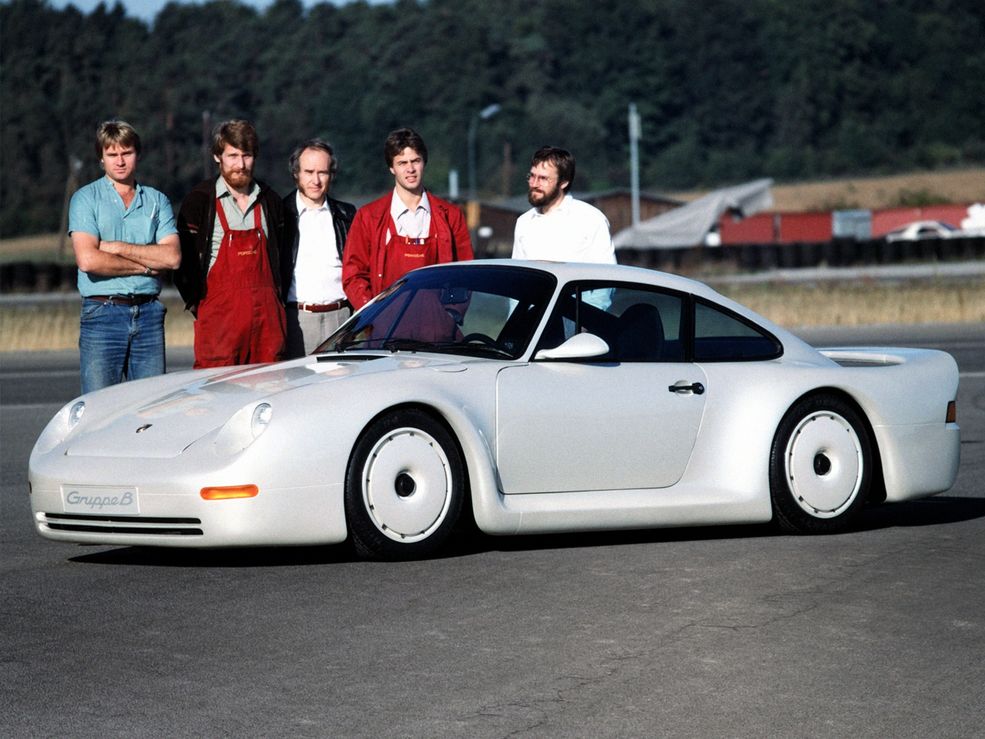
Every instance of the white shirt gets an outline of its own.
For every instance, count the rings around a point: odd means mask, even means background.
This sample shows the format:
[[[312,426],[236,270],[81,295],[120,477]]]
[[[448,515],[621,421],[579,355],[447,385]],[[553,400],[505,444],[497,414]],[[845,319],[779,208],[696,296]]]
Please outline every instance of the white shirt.
[[[516,221],[512,258],[523,259],[593,263],[616,263],[608,220],[601,211],[585,202],[574,199],[570,194],[566,194],[560,204],[545,214],[533,208],[522,214]]]
[[[326,201],[317,209],[306,205],[296,191],[296,203],[299,215],[298,227],[299,239],[297,260],[287,298],[287,302],[330,303],[345,298],[341,277],[341,263],[338,254],[332,216]]]
[[[426,191],[422,193],[422,198],[414,211],[410,210],[399,197],[395,189],[392,196],[390,213],[397,228],[397,234],[411,238],[426,238],[430,231],[430,205]],[[388,230],[387,243],[389,243],[390,235]]]

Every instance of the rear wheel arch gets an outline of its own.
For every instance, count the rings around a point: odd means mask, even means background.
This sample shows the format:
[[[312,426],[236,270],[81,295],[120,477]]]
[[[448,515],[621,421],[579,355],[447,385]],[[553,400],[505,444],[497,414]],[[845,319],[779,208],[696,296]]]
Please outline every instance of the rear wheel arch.
[[[785,530],[809,533],[841,531],[855,521],[866,503],[879,501],[885,497],[878,445],[870,421],[861,406],[850,394],[838,388],[822,387],[804,394],[791,404],[778,425],[771,445],[769,465],[770,489],[775,521]]]

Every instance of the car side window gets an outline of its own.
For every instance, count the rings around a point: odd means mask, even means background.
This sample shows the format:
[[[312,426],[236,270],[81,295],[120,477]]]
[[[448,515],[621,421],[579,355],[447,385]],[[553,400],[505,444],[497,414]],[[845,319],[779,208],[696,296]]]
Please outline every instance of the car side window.
[[[545,328],[537,349],[556,347],[576,333],[587,332],[597,335],[609,344],[610,352],[591,361],[596,362],[675,362],[684,360],[684,347],[681,331],[684,301],[679,294],[633,285],[600,285],[592,283],[574,283],[565,287]]]
[[[700,300],[695,301],[695,322],[694,361],[743,361],[766,360],[777,358],[782,355],[782,346],[778,340],[766,331],[723,309]]]

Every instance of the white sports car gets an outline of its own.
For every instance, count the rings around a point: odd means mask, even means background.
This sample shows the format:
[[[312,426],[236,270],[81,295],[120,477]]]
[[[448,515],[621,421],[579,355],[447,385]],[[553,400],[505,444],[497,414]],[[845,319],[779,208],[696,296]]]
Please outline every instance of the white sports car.
[[[311,356],[283,363],[183,372],[122,384],[83,396],[62,408],[43,431],[30,457],[31,502],[38,532],[49,539],[82,543],[198,547],[351,542],[362,557],[419,557],[437,548],[457,524],[472,519],[481,531],[500,535],[775,521],[784,529],[809,533],[839,531],[850,525],[867,502],[909,500],[951,487],[959,465],[959,430],[955,417],[958,370],[952,356],[938,351],[893,348],[817,349],[700,283],[677,276],[631,267],[489,260],[430,267],[412,272],[351,318]]]

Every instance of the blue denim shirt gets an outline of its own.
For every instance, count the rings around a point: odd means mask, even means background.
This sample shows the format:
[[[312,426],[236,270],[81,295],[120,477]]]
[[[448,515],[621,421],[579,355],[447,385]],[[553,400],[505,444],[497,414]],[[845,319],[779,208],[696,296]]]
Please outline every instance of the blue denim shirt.
[[[125,208],[109,177],[103,177],[77,190],[71,199],[68,230],[69,234],[75,231],[91,234],[104,241],[122,241],[133,244],[155,244],[167,236],[178,232],[170,202],[165,195],[155,189],[137,184],[135,197],[129,208]],[[82,296],[103,295],[158,294],[161,288],[160,277],[139,275],[112,277],[90,274],[79,270],[77,284]]]

